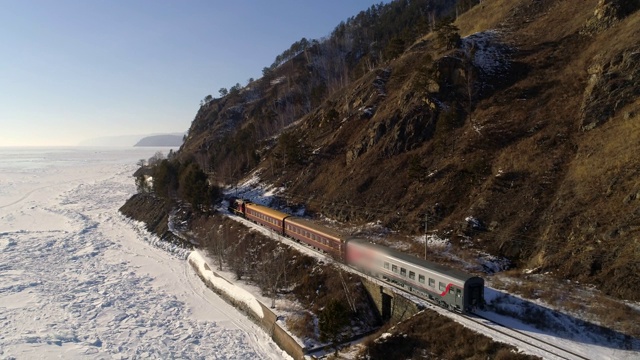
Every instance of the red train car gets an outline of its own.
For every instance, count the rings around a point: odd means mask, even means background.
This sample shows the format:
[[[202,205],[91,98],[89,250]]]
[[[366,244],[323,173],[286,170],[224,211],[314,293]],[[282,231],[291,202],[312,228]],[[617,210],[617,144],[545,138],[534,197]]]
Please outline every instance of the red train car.
[[[344,259],[345,253],[345,237],[337,231],[302,218],[292,216],[286,218],[285,223],[284,234],[292,238],[305,243],[308,245],[321,250],[332,255],[337,258]]]
[[[285,219],[291,217],[291,215],[257,204],[246,202],[244,204],[244,214],[246,218],[257,223],[274,230],[279,234],[284,235],[284,227]]]

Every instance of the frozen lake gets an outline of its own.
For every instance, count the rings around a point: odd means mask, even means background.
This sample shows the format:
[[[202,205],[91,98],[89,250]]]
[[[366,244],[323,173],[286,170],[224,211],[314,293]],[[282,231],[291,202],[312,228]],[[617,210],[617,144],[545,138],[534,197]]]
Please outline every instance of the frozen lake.
[[[159,150],[166,154],[169,149],[143,148],[0,148],[0,358],[135,358],[280,359],[286,356],[259,328],[205,287],[185,260],[184,252],[169,252],[150,245],[151,237],[118,213],[117,209],[135,192],[133,175],[138,159],[147,159]]]

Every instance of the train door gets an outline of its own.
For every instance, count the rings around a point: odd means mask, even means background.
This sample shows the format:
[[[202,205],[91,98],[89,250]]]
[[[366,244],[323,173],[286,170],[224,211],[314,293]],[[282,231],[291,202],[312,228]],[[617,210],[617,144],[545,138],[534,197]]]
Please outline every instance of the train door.
[[[470,286],[467,295],[470,298],[467,300],[468,304],[467,305],[472,309],[481,308],[483,305],[482,300],[483,302],[483,286]]]
[[[454,303],[457,309],[463,309],[464,305],[463,303],[462,290],[458,288],[455,288],[455,296]]]

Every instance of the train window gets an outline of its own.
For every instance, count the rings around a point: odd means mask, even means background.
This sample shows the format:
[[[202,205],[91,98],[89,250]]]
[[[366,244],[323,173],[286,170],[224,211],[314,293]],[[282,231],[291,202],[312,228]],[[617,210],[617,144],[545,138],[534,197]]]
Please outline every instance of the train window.
[[[396,265],[392,265],[392,271],[397,273],[398,271],[398,269]]]
[[[419,282],[421,283],[425,283],[425,276],[423,275],[419,275]]]
[[[406,278],[406,271],[407,273],[406,269],[402,268],[400,268],[400,272],[401,276],[405,276]]]
[[[413,280],[415,280],[415,273],[412,271],[410,271],[409,274],[409,278]]]
[[[385,269],[389,269],[389,263],[388,262],[384,262],[384,267]]]
[[[435,287],[435,280],[431,278],[429,278],[429,286],[431,287]]]
[[[439,290],[441,291],[445,291],[446,289],[446,285],[444,283],[440,282],[439,283]]]
[[[460,289],[456,289],[456,297],[460,298],[461,296],[461,291]]]

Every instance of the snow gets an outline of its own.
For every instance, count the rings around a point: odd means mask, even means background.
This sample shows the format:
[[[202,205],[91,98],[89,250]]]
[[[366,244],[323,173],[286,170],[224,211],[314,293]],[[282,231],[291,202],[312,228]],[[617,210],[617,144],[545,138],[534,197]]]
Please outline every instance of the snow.
[[[159,149],[145,148],[111,149],[101,148],[0,148],[0,359],[23,358],[215,358],[280,359],[288,357],[260,328],[206,287],[186,260],[186,250],[161,241],[144,231],[140,224],[127,219],[116,211],[135,190],[132,176],[137,160],[149,158]]]
[[[207,262],[198,251],[193,251],[188,258],[189,262],[193,263],[196,268],[198,273],[207,281],[208,281],[217,289],[223,292],[228,296],[246,305],[257,317],[262,318],[264,317],[263,311],[261,305],[252,294],[221,277],[215,275],[208,266]]]
[[[506,46],[499,43],[499,33],[495,30],[488,30],[470,35],[462,39],[462,47],[468,55],[472,48],[475,50],[473,61],[474,65],[478,67],[487,74],[492,75],[498,74],[503,71],[509,68],[509,55],[510,49]]]
[[[436,234],[431,234],[426,236],[427,242],[427,247],[433,250],[437,250],[441,252],[449,251],[451,248],[451,244],[448,238],[442,238]],[[425,235],[414,237],[414,241],[423,244],[425,243]]]
[[[309,339],[301,339],[289,331],[286,327],[285,320],[307,310],[298,303],[289,300],[278,295],[274,298],[268,296],[263,294],[259,287],[250,283],[245,280],[238,280],[230,268],[224,263],[221,270],[218,263],[206,253],[198,250],[197,252],[198,261],[203,262],[199,266],[203,269],[205,263],[210,267],[209,273],[213,273],[217,277],[228,283],[233,282],[233,288],[226,289],[225,293],[229,296],[240,301],[249,300],[266,306],[271,305],[275,305],[269,309],[278,318],[277,322],[283,330],[287,332],[301,347],[313,348],[319,345],[318,343]],[[245,219],[233,216],[235,220],[243,221],[247,225],[259,231],[263,230],[268,232],[268,230]],[[309,255],[314,255],[321,259],[323,258],[318,254],[307,248]],[[259,317],[265,317],[262,313],[262,308],[260,307]]]

